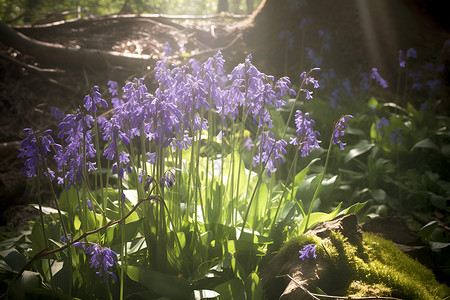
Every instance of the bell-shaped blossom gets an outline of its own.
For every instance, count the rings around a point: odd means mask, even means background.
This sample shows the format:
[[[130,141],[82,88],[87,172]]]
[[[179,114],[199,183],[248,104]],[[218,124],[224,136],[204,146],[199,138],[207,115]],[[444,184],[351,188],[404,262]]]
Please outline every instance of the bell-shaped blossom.
[[[303,261],[308,258],[315,258],[317,257],[316,252],[317,245],[315,244],[308,244],[303,247],[302,250],[299,250],[300,255],[299,258]]]
[[[349,121],[349,118],[354,118],[353,116],[349,115],[343,115],[335,125],[334,128],[333,133],[333,137],[332,141],[334,145],[338,143],[340,144],[340,150],[343,151],[346,144],[341,141],[340,137],[344,136],[344,130],[349,127],[345,124]]]
[[[313,126],[315,125],[315,121],[311,119],[309,113],[304,114],[299,110],[297,110],[295,120],[297,131],[296,129],[297,137],[291,139],[290,144],[298,146],[298,150],[301,151],[301,156],[305,157],[315,148],[319,148],[320,141],[317,140],[317,137],[320,135],[318,131],[313,130]]]

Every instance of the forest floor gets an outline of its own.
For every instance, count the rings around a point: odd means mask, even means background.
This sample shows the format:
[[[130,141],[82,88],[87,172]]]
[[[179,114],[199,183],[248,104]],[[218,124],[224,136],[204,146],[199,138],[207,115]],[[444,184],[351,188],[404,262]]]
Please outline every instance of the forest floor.
[[[81,104],[84,97],[94,85],[98,85],[105,94],[107,80],[119,81],[119,85],[133,78],[147,78],[152,85],[154,61],[163,59],[164,44],[168,42],[174,50],[172,62],[183,63],[192,57],[201,61],[221,50],[230,67],[242,62],[246,55],[253,53],[255,64],[265,72],[281,76],[284,70],[280,66],[279,60],[284,44],[276,38],[280,30],[275,18],[269,27],[254,19],[247,19],[226,15],[220,15],[209,19],[144,18],[133,16],[106,17],[25,28],[14,28],[31,38],[68,47],[75,47],[149,55],[153,63],[139,68],[131,69],[121,66],[112,66],[102,69],[95,69],[86,64],[68,68],[38,61],[30,54],[23,53],[0,41],[0,225],[13,231],[26,223],[37,211],[28,204],[36,202],[36,189],[20,173],[24,161],[17,159],[19,143],[25,136],[22,130],[28,127],[40,132],[50,128],[56,131],[57,123],[50,111],[52,105],[69,114]],[[405,0],[401,1],[372,1],[369,8],[363,9],[350,1],[327,1],[327,10],[321,1],[304,9],[313,19],[311,32],[316,32],[320,29],[328,30],[335,42],[332,51],[335,68],[345,74],[349,72],[349,68],[361,63],[378,67],[391,80],[398,63],[398,50],[414,47],[419,54],[418,59],[425,62],[441,55],[446,66],[445,81],[449,87],[450,54],[439,52],[445,41],[450,38],[450,27],[439,8],[431,6],[430,1]],[[50,192],[44,190],[43,204],[52,205]],[[185,57],[179,50],[182,44],[191,57]],[[288,70],[291,75],[301,71]],[[298,64],[293,60],[292,67],[297,68]],[[287,21],[297,24],[299,19]],[[308,42],[315,43],[312,36]]]

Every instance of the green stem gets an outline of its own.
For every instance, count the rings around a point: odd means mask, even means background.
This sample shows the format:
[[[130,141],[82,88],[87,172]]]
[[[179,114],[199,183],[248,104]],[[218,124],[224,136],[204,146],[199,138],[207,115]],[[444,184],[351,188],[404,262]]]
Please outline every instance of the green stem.
[[[42,227],[44,240],[45,243],[45,247],[48,248],[48,242],[44,221],[42,207],[41,193],[40,188],[40,170],[38,167],[37,174],[37,189],[38,199],[39,209],[40,219]],[[50,279],[50,283],[53,291],[56,291],[55,286],[53,280],[52,272],[51,268],[50,259],[47,260],[48,264]]]
[[[333,135],[332,133],[330,140],[328,149],[325,163],[323,171],[321,175],[320,180],[316,189],[313,197],[311,201],[307,216],[305,227],[305,232],[308,228],[308,225],[314,204],[317,197],[325,175],[328,164],[329,158],[330,156],[333,143]]]

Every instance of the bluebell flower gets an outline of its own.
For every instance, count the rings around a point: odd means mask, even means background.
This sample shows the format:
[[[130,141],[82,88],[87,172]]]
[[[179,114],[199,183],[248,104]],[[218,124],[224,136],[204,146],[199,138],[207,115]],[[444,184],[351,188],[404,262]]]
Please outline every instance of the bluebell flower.
[[[69,189],[72,184],[76,184],[82,180],[82,174],[83,168],[87,168],[88,173],[96,169],[96,163],[89,160],[95,157],[96,152],[92,138],[91,129],[94,119],[91,115],[83,113],[78,109],[75,115],[69,113],[58,126],[59,132],[57,137],[65,140],[66,144],[64,149],[59,149],[54,157],[57,163],[59,172],[65,170],[65,175],[64,180],[59,180],[60,184],[65,181],[68,183],[67,188]]]
[[[300,255],[299,258],[303,261],[308,258],[315,258],[317,257],[316,252],[317,245],[315,244],[308,244],[303,247],[302,250],[299,250]]]
[[[269,131],[263,131],[258,138],[259,142],[258,148],[258,152],[253,158],[253,162],[254,166],[263,165],[267,171],[268,176],[271,177],[271,173],[276,172],[278,165],[284,162],[282,155],[287,153],[284,147],[288,144],[283,140],[276,140],[274,134]]]
[[[162,179],[165,186],[169,189],[175,184],[175,171],[181,171],[181,170],[177,168],[173,168],[168,170],[164,173],[163,179]]]
[[[441,81],[438,79],[434,79],[436,80],[427,80],[426,83],[428,87],[429,87],[431,91],[437,90],[441,84]]]
[[[169,43],[167,41],[164,45],[163,54],[165,60],[169,57],[170,57],[172,53],[172,49]]]
[[[411,57],[413,58],[417,58],[417,53],[415,49],[413,48],[409,48],[407,51],[406,56],[407,58]]]
[[[342,116],[336,124],[335,124],[333,132],[333,140],[332,138],[333,145],[337,144],[338,142],[340,145],[340,150],[343,151],[346,144],[339,140],[340,137],[344,136],[344,130],[349,127],[345,123],[349,121],[349,118],[353,118],[353,116],[349,115],[345,115],[343,116]]]
[[[50,147],[54,147],[58,152],[63,148],[58,144],[56,144],[50,134],[52,131],[47,129],[41,137],[37,137],[35,133],[32,129],[27,128],[23,131],[27,133],[27,137],[21,142],[19,149],[19,153],[18,157],[26,159],[24,166],[21,173],[29,178],[33,177],[37,177],[38,168],[42,168],[44,171],[44,175],[48,176],[52,181],[55,176],[53,171],[47,168],[46,169],[47,161],[47,157],[51,151]]]
[[[427,63],[425,63],[424,68],[426,70],[430,72],[433,72],[434,70],[434,64],[429,62]]]
[[[87,206],[90,211],[91,211],[93,210],[91,201],[88,199],[86,199]],[[79,205],[78,206],[77,204],[76,209],[79,209]]]
[[[315,120],[310,119],[309,113],[304,114],[299,110],[297,110],[295,120],[297,131],[297,137],[291,139],[290,144],[298,146],[298,150],[302,152],[301,156],[305,157],[315,148],[319,148],[320,141],[316,140],[319,135],[319,132],[312,129],[315,124]]]
[[[310,18],[302,18],[300,22],[299,29],[301,30],[307,26],[312,24],[312,19]]]
[[[370,78],[376,80],[383,88],[387,88],[388,86],[388,85],[387,81],[382,78],[378,72],[378,69],[374,67],[373,69],[372,67],[372,72],[370,76]]]
[[[380,128],[389,126],[389,120],[384,117],[381,118],[381,119],[376,122],[376,127],[380,129]]]
[[[405,68],[406,66],[406,62],[404,58],[403,57],[403,51],[401,50],[399,50],[399,65],[401,68]]]
[[[82,248],[86,254],[90,256],[89,264],[90,268],[94,270],[106,283],[109,275],[112,277],[113,281],[117,281],[117,277],[115,275],[110,269],[115,265],[115,261],[117,260],[117,254],[110,249],[106,247],[102,247],[97,244],[85,242],[77,242],[73,244],[76,247]]]
[[[428,107],[426,103],[422,103],[421,106],[421,110],[425,112],[428,111]]]
[[[65,235],[62,235],[60,239],[60,240],[62,243],[66,243],[71,242],[72,238],[71,240],[71,235],[69,234]]]
[[[361,80],[360,84],[360,88],[361,92],[367,91],[368,90],[370,86],[369,81],[369,77],[367,73],[365,72],[361,72],[363,73],[360,73]]]
[[[401,133],[402,131],[402,129],[400,128],[396,129],[393,129],[392,131],[392,135],[389,137],[392,142],[396,145],[403,145],[403,143],[399,140],[403,137]]]
[[[51,105],[50,110],[53,115],[55,119],[56,120],[60,120],[64,118],[64,114],[63,113],[59,108],[52,106]]]
[[[87,110],[88,111],[94,113],[97,111],[97,104],[101,104],[103,108],[109,107],[108,106],[107,102],[103,99],[101,97],[98,86],[94,86],[92,89],[90,94],[86,95],[83,101],[84,102],[84,106]]]

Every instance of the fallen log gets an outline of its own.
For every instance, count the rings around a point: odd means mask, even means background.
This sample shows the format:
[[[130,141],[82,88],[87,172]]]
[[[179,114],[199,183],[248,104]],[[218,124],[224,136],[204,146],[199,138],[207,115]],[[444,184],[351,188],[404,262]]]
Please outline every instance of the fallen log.
[[[12,47],[21,52],[32,56],[40,63],[62,67],[79,67],[88,66],[94,69],[106,69],[112,66],[119,66],[128,69],[142,68],[154,64],[154,59],[149,55],[143,55],[127,53],[122,53],[114,51],[106,51],[95,49],[85,49],[78,47],[67,47],[57,44],[45,42],[33,39],[25,35],[10,28],[0,21],[0,42]]]

